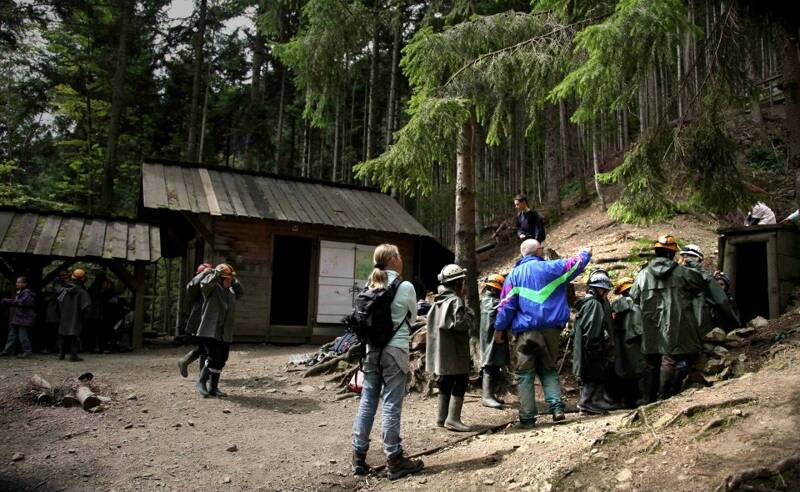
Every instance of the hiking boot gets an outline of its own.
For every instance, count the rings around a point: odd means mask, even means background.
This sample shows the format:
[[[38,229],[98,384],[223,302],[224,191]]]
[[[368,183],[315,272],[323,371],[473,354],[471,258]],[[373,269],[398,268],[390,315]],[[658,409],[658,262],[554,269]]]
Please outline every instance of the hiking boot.
[[[437,416],[436,425],[439,427],[444,427],[449,412],[450,394],[445,394],[439,393],[438,398]]]
[[[213,372],[210,376],[210,384],[208,392],[210,396],[217,397],[227,397],[228,395],[222,391],[218,389],[219,380],[221,375],[221,372]]]
[[[491,408],[498,409],[502,408],[503,404],[496,400],[492,392],[492,376],[488,371],[484,371],[482,383],[482,397],[481,404],[486,407]]]
[[[75,356],[71,356],[69,360],[71,362],[82,362],[83,360],[82,358]]]
[[[577,409],[578,408],[582,414],[597,415],[604,415],[608,413],[607,411],[602,409],[595,406],[591,403],[585,403],[577,405]]]
[[[209,381],[210,372],[207,366],[204,366],[199,375],[198,380],[195,386],[198,393],[205,397],[211,396],[205,384]]]
[[[387,477],[391,480],[396,480],[405,476],[419,472],[424,468],[424,464],[422,460],[418,459],[410,459],[401,452],[387,460]]]
[[[458,432],[470,432],[474,429],[472,427],[464,424],[461,420],[461,413],[462,411],[464,398],[462,397],[451,396],[450,401],[448,415],[443,426],[450,430]]]
[[[564,411],[561,409],[557,409],[552,413],[552,418],[553,422],[559,422],[564,421],[566,417],[565,416]]]
[[[188,377],[188,366],[195,360],[199,357],[198,350],[194,349],[186,354],[177,361],[177,366],[182,377]]]
[[[352,456],[352,471],[354,476],[361,476],[369,474],[371,469],[366,462],[366,454],[362,454],[354,450]]]
[[[536,425],[536,420],[531,420],[533,421],[517,421],[513,424],[512,425],[512,429],[519,430],[526,430],[533,429]]]

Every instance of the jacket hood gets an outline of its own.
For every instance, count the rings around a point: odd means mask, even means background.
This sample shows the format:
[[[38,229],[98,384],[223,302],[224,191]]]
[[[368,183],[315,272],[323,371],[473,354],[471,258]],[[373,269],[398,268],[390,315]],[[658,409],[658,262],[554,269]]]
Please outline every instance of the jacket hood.
[[[657,278],[665,278],[669,276],[673,270],[677,267],[677,263],[667,258],[656,258],[649,264],[649,269],[653,274]]]
[[[589,302],[601,301],[600,300],[597,296],[596,296],[590,292],[582,298],[577,301],[576,302],[575,309],[578,310],[585,304]]]

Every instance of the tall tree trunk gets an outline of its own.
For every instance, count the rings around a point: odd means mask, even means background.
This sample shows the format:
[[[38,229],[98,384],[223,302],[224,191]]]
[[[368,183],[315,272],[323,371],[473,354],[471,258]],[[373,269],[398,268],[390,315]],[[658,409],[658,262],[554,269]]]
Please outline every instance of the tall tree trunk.
[[[203,154],[206,129],[207,117],[208,101],[210,89],[210,76],[211,64],[208,65],[208,71],[205,86],[203,101],[199,134],[199,140],[197,150],[197,162],[203,162]],[[249,164],[245,160],[245,165]]]
[[[559,161],[559,148],[558,144],[559,136],[559,117],[556,107],[552,104],[548,104],[545,108],[545,123],[546,127],[545,150],[545,162],[547,178],[546,183],[546,196],[547,208],[553,219],[559,218],[561,214],[560,191],[561,175]]]
[[[256,135],[254,135],[255,131],[260,125],[257,124],[259,111],[258,110],[263,99],[262,94],[262,74],[264,62],[265,46],[265,39],[260,29],[256,26],[256,33],[253,42],[253,49],[251,75],[250,102],[247,111],[247,128],[245,138],[245,151],[244,160],[248,169],[260,169],[262,162],[254,163],[255,155],[254,151]],[[263,2],[259,2],[258,15],[265,13]]]
[[[394,35],[392,47],[392,59],[389,94],[387,106],[386,132],[385,139],[385,150],[393,143],[395,111],[395,104],[397,88],[397,77],[399,66],[400,50],[402,42],[403,12],[403,6],[398,4],[397,10],[393,24],[394,31]]]
[[[783,89],[785,100],[785,120],[789,134],[789,157],[791,162],[800,161],[800,59],[798,59],[798,41],[797,24],[788,22],[784,25],[783,54]]]
[[[475,250],[475,197],[474,152],[475,123],[472,119],[462,125],[459,137],[456,162],[456,188],[455,215],[456,220],[455,243],[455,260],[463,268],[467,269],[466,285],[468,290],[466,298],[468,306],[473,309],[475,313],[480,313],[478,294],[477,261]]]
[[[193,72],[193,79],[190,110],[190,117],[187,142],[187,152],[186,157],[190,162],[198,159],[197,133],[199,120],[201,116],[200,99],[201,84],[203,79],[204,49],[204,44],[207,10],[207,0],[200,0],[198,26],[195,36],[194,44],[195,56]]]
[[[332,155],[332,181],[337,183],[337,178],[339,155],[340,125],[340,108],[341,104],[339,95],[335,100],[334,136]]]
[[[119,11],[119,22],[117,27],[119,35],[116,57],[116,65],[113,80],[113,86],[112,99],[109,117],[107,146],[103,169],[103,180],[101,198],[102,208],[108,212],[114,211],[114,181],[117,165],[117,150],[121,120],[126,101],[124,84],[127,67],[127,49],[130,18],[133,14],[134,1],[130,0],[119,0],[117,4]]]
[[[593,122],[591,135],[592,141],[592,156],[594,175],[594,181],[597,194],[600,201],[601,209],[602,211],[606,211],[607,207],[606,206],[605,200],[598,177],[600,172],[599,167],[599,162],[597,144],[597,140],[598,136],[595,124]]]
[[[366,134],[366,160],[371,159],[374,155],[374,139],[377,109],[376,105],[377,91],[377,76],[379,51],[378,18],[376,13],[373,24],[372,55],[370,64],[369,89],[368,116]]]
[[[283,126],[286,83],[286,68],[281,65],[281,85],[279,98],[278,115],[278,119],[275,132],[276,149],[275,152],[275,160],[273,168],[273,172],[277,174],[281,172],[282,168],[281,164],[282,154]]]

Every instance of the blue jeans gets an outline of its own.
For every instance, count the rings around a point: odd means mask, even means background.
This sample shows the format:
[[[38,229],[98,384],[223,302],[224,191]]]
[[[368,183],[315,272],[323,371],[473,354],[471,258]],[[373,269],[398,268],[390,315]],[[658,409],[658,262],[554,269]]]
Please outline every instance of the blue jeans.
[[[516,370],[520,405],[519,416],[520,422],[527,423],[531,423],[535,421],[538,414],[535,398],[534,383],[535,376],[538,375],[543,388],[544,396],[545,401],[549,404],[549,411],[553,413],[558,410],[563,411],[564,405],[561,399],[561,393],[558,373],[556,369],[542,369]]]
[[[27,354],[32,354],[32,349],[28,333],[29,328],[25,326],[9,325],[7,340],[3,353],[9,354],[13,352],[15,346],[18,338],[23,352]]]
[[[360,402],[357,414],[353,424],[353,436],[352,445],[354,450],[361,454],[366,454],[369,448],[370,436],[378,404],[382,395],[382,436],[384,451],[388,459],[402,453],[400,433],[402,405],[406,390],[407,373],[390,354],[385,351],[381,359],[382,371],[378,371],[375,365],[364,363],[364,379]]]

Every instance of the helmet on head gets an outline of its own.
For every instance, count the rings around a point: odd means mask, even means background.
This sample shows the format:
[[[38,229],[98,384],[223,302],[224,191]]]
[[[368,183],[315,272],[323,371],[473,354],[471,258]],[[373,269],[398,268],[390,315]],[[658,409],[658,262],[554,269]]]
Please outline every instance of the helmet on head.
[[[77,280],[81,280],[81,281],[86,279],[86,271],[80,268],[76,268],[72,273],[72,279]]]
[[[197,267],[196,272],[198,274],[204,271],[208,268],[209,269],[213,269],[213,267],[210,263],[206,262],[201,264]]]
[[[591,272],[589,278],[588,287],[600,288],[608,290],[614,289],[608,274],[605,270],[601,269],[596,269]]]
[[[701,249],[698,245],[693,244],[689,244],[681,248],[680,255],[685,257],[689,256],[697,258],[699,261],[703,261],[704,255]]]
[[[220,274],[220,276],[224,278],[229,277],[234,277],[236,274],[232,267],[228,264],[222,263],[215,268]]]
[[[441,271],[437,276],[438,281],[443,284],[449,283],[453,281],[458,279],[465,278],[467,271],[456,264],[447,264]]]
[[[730,280],[729,276],[725,273],[721,271],[715,271],[713,275],[713,277],[717,280],[722,280],[728,286],[730,286]]]
[[[489,286],[498,290],[502,290],[505,280],[505,276],[498,274],[492,274],[487,277],[485,281],[485,285]]]
[[[630,277],[624,277],[619,279],[615,282],[615,286],[614,290],[615,294],[620,295],[631,288],[634,283],[634,279]]]
[[[674,237],[670,235],[666,235],[660,237],[657,241],[654,246],[655,249],[664,249],[673,251],[677,252],[679,249]]]

